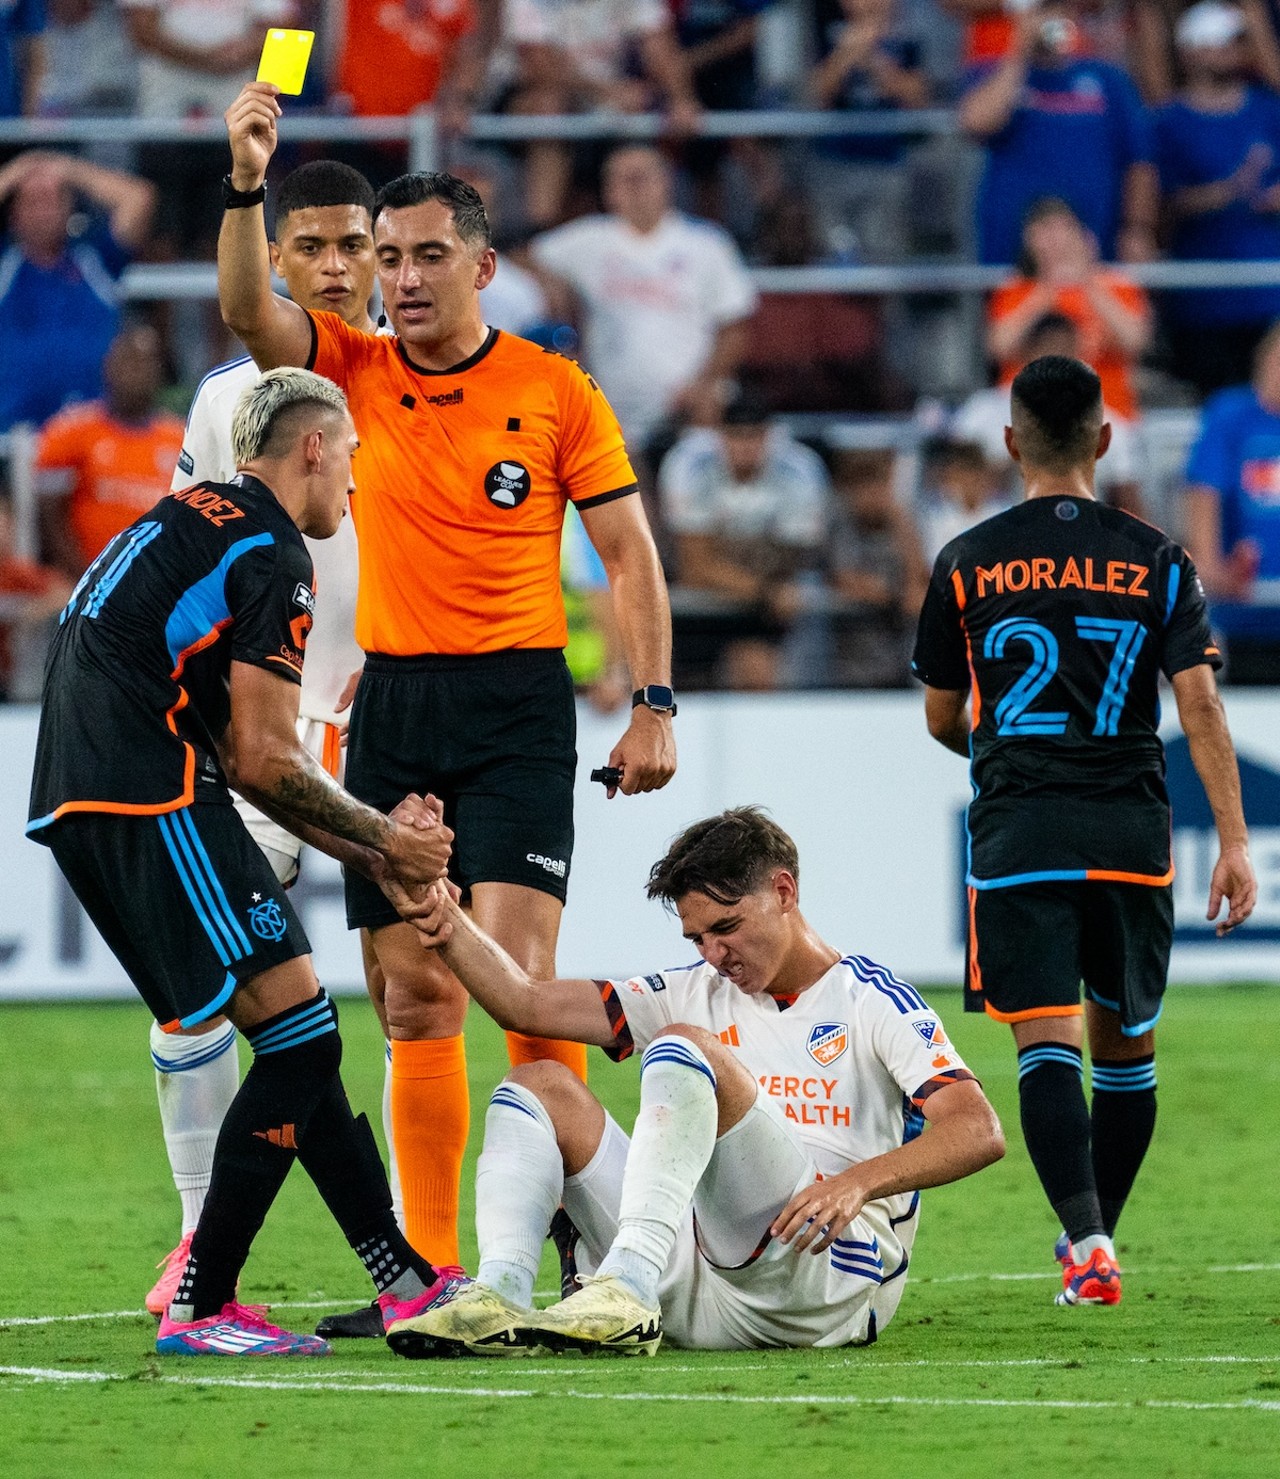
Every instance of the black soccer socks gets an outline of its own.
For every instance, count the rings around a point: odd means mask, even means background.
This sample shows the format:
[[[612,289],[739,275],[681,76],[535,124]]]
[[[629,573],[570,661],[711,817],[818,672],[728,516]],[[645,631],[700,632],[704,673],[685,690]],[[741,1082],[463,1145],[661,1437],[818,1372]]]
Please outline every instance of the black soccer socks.
[[[436,1269],[410,1246],[395,1222],[386,1173],[366,1115],[354,1118],[343,1086],[336,1076],[309,1123],[298,1157],[349,1242],[371,1276],[378,1294],[391,1290],[409,1299],[436,1281]]]
[[[337,1083],[342,1052],[335,1007],[324,992],[269,1019],[246,1035],[254,1054],[253,1062],[224,1119],[215,1151],[211,1181],[186,1270],[173,1304],[192,1308],[194,1320],[217,1314],[234,1295],[236,1282],[252,1244],[296,1157],[310,1121],[332,1083]]]
[[[1107,1234],[1112,1236],[1153,1136],[1157,1113],[1154,1053],[1130,1060],[1092,1060],[1092,1152],[1096,1183],[1103,1221]]]
[[[1021,1122],[1027,1148],[1044,1190],[1072,1243],[1104,1231],[1090,1148],[1091,1123],[1082,1085],[1082,1056],[1080,1048],[1057,1042],[1039,1042],[1021,1049],[1018,1055]]]

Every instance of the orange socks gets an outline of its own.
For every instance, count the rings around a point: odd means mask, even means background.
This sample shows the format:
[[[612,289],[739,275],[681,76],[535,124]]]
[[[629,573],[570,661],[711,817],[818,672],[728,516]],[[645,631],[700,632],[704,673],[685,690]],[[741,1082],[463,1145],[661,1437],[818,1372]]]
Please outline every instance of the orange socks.
[[[567,1067],[583,1082],[587,1081],[587,1054],[586,1045],[574,1042],[545,1039],[507,1031],[506,1036],[509,1058],[512,1066],[540,1061],[556,1061]]]
[[[391,1121],[402,1188],[406,1237],[412,1247],[439,1267],[459,1264],[458,1219],[460,1178],[469,1129],[469,1098],[464,1037],[460,1035],[449,1038],[391,1042]],[[564,1064],[585,1082],[587,1077],[586,1045],[507,1033],[508,1051],[512,1065],[549,1059]]]
[[[469,1098],[464,1037],[458,1035],[450,1038],[391,1042],[391,1117],[404,1202],[405,1234],[411,1246],[437,1266],[459,1264],[458,1219],[460,1177],[469,1128]]]

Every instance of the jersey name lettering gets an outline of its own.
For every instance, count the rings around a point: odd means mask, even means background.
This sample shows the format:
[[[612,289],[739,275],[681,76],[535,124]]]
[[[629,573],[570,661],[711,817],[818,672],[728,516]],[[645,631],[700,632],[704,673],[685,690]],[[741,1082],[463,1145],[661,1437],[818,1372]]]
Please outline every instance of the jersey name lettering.
[[[974,573],[975,599],[981,599],[992,593],[1001,595],[1029,590],[1084,590],[1101,593],[1144,598],[1150,597],[1150,566],[1115,560],[1097,563],[1089,556],[1079,561],[1073,556],[1062,561],[1046,558],[1018,559],[998,562],[989,567],[977,566]]]
[[[236,505],[210,488],[197,485],[170,494],[177,502],[186,504],[199,512],[216,526],[221,527],[227,522],[244,517],[243,511]]]

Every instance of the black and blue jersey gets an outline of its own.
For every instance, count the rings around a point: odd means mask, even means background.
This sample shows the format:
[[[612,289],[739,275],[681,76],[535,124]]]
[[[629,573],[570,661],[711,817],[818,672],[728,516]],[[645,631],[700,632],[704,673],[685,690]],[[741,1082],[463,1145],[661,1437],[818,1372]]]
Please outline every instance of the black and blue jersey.
[[[1207,622],[1203,590],[1186,552],[1150,525],[1086,498],[1035,498],[976,526],[948,544],[938,557],[920,619],[912,670],[926,685],[945,690],[971,690],[973,799],[969,811],[969,885],[978,889],[1054,880],[1104,880],[1162,885],[1172,878],[1169,811],[1160,738],[1159,678],[1201,664],[1222,665]]]
[[[314,608],[313,564],[295,524],[266,485],[243,473],[229,484],[198,484],[168,495],[110,542],[82,577],[62,615],[48,659],[27,831],[38,840],[57,819],[75,811],[147,816],[177,810],[196,800],[230,800],[216,748],[230,717],[229,682],[232,661],[262,666],[298,684]]]

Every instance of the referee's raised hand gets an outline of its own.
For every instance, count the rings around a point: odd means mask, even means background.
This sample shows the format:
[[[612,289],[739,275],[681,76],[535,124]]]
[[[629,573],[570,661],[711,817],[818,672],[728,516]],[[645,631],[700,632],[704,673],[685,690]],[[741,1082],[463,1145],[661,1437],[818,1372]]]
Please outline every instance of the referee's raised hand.
[[[279,88],[270,83],[248,82],[225,114],[232,157],[231,183],[237,190],[254,190],[261,184],[278,141],[276,121],[283,113],[279,101]]]

